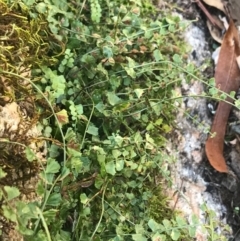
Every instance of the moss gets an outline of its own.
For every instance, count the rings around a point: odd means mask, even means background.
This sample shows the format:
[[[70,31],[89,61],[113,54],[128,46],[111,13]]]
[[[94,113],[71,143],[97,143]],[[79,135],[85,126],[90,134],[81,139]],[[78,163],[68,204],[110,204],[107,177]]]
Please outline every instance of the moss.
[[[165,220],[169,220],[175,228],[179,230],[181,234],[180,238],[177,240],[182,241],[191,241],[193,237],[190,237],[187,229],[186,228],[178,227],[178,225],[175,221],[177,216],[181,215],[179,211],[171,209],[169,206],[169,201],[170,199],[164,195],[163,190],[159,186],[153,193],[153,195],[149,201],[149,213],[150,217],[160,224]],[[166,234],[166,241],[171,241],[173,240],[169,234],[164,233],[165,236]]]
[[[35,176],[38,169],[38,165],[35,161],[31,163],[26,159],[26,155],[23,146],[28,146],[37,142],[36,139],[38,133],[30,135],[29,133],[36,128],[36,124],[39,119],[39,115],[35,107],[36,103],[35,93],[31,85],[28,81],[24,80],[19,77],[31,78],[32,75],[31,70],[44,64],[53,65],[58,62],[57,57],[64,52],[64,44],[55,38],[49,29],[47,22],[40,17],[33,19],[30,18],[27,10],[23,8],[23,5],[16,3],[10,6],[6,4],[6,1],[0,0],[0,39],[1,43],[0,48],[0,67],[1,71],[0,86],[0,109],[1,115],[8,116],[9,120],[1,118],[1,127],[0,164],[3,170],[7,173],[6,177],[1,179],[1,184],[8,185],[13,183],[13,178],[16,183],[24,182]],[[11,119],[20,124],[13,128]],[[53,50],[53,45],[58,46]],[[31,171],[26,174],[26,169]],[[15,143],[21,143],[22,146]]]
[[[4,67],[4,69],[9,68],[16,70],[16,67],[20,65],[24,67],[28,65],[34,66],[35,65],[40,65],[43,63],[53,64],[57,62],[57,60],[54,56],[58,55],[59,53],[63,53],[64,49],[62,43],[53,37],[48,27],[48,23],[40,18],[31,19],[26,11],[24,11],[15,4],[10,8],[3,2],[5,1],[0,1],[0,10],[1,14],[0,19],[0,29],[1,41],[2,43],[0,47],[0,61],[1,67]],[[59,46],[55,53],[52,53],[52,45],[54,44]],[[51,58],[49,53],[51,48]]]
[[[174,216],[174,213],[172,209],[168,206],[169,198],[164,195],[162,190],[161,187],[158,187],[154,192],[152,197],[149,202],[149,213],[150,217],[154,219],[156,222],[160,223],[165,219],[171,220]]]

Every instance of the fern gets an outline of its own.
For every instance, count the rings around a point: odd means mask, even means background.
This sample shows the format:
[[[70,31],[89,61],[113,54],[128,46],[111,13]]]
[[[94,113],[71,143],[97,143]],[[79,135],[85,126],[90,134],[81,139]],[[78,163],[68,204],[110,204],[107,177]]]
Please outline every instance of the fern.
[[[91,12],[91,20],[95,23],[99,23],[100,21],[100,19],[102,15],[102,10],[98,0],[90,0]]]

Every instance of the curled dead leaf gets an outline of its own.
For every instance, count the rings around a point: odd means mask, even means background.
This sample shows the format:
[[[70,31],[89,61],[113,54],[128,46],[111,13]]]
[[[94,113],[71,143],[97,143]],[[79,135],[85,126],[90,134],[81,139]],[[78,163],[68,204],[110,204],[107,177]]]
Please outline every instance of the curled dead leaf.
[[[202,0],[208,5],[214,7],[220,10],[225,13],[224,5],[222,1],[223,0]]]
[[[219,90],[228,94],[232,91],[237,91],[240,85],[240,71],[236,59],[240,54],[239,38],[238,31],[235,26],[232,20],[230,20],[230,24],[228,29],[223,39],[223,41],[219,56],[219,59],[216,67],[215,78],[216,85]],[[208,139],[206,143],[205,148],[208,159],[210,163],[217,171],[222,172],[228,172],[228,170],[224,157],[223,158],[224,139],[229,114],[231,110],[231,105],[224,101],[220,101],[217,109],[211,129],[212,134]],[[226,101],[232,103],[233,99],[227,96]]]
[[[56,113],[56,116],[58,120],[61,125],[68,124],[69,122],[69,120],[67,112],[64,108],[63,110],[60,110],[62,111]]]
[[[222,42],[222,38],[221,31],[213,25],[212,24],[208,19],[207,22],[207,26],[212,37],[215,41],[221,44]]]

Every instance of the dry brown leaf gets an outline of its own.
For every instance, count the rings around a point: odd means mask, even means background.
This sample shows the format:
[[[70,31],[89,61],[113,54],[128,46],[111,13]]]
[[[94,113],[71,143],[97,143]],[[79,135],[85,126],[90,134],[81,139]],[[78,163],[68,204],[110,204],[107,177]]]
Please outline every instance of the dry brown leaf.
[[[210,6],[212,6],[220,10],[225,13],[224,5],[222,1],[223,0],[203,0],[204,2]]]
[[[224,37],[220,53],[218,63],[216,67],[215,78],[216,85],[218,89],[228,94],[232,91],[237,91],[239,87],[240,83],[240,71],[237,64],[236,57],[240,55],[239,39],[238,32],[232,20],[230,20],[230,24],[228,29]],[[224,139],[226,128],[227,123],[231,107],[232,106],[224,101],[220,101],[214,119],[211,130],[212,136],[209,137],[206,143],[205,150],[210,163],[217,171],[222,172],[228,172],[228,170],[224,157],[223,158]],[[225,100],[232,103],[233,99],[229,97]]]

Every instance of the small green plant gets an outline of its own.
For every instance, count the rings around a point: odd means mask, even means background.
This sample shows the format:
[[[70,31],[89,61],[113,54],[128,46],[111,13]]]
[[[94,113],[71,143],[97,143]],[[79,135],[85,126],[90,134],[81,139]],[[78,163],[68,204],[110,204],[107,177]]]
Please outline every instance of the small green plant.
[[[159,186],[153,193],[153,195],[149,201],[149,215],[152,219],[148,220],[148,225],[154,233],[153,236],[155,239],[160,238],[160,240],[191,240],[195,236],[197,227],[199,227],[199,222],[196,216],[192,216],[192,224],[187,223],[185,219],[181,217],[181,213],[175,210],[175,211],[170,208],[168,203],[169,201],[167,197],[163,195],[163,192]]]
[[[231,230],[229,226],[225,224],[223,225],[219,219],[214,211],[209,209],[206,204],[203,204],[201,207],[202,211],[205,213],[206,223],[209,225],[206,225],[202,226],[202,232],[208,234],[208,240],[211,241],[219,240],[224,241],[229,239],[226,237],[230,236],[231,232]]]
[[[198,222],[194,216],[189,224],[179,213],[172,213],[161,190],[154,191],[154,179],[156,175],[169,180],[170,173],[166,165],[173,162],[165,150],[166,137],[173,128],[175,101],[181,99],[173,95],[173,88],[181,82],[182,75],[187,80],[191,79],[197,71],[191,64],[186,64],[184,60],[185,46],[177,33],[185,29],[179,18],[166,12],[153,20],[151,16],[155,8],[150,1],[109,1],[95,0],[78,2],[62,0],[58,1],[50,0],[42,1],[8,1],[12,7],[18,6],[21,12],[27,12],[31,19],[42,19],[52,34],[42,31],[52,40],[49,45],[52,51],[58,49],[57,62],[51,67],[46,62],[33,66],[31,79],[8,71],[1,72],[30,83],[35,90],[36,108],[40,121],[37,126],[42,135],[40,139],[46,141],[47,154],[44,164],[26,145],[26,157],[29,162],[37,161],[40,166],[35,200],[20,201],[21,189],[7,185],[1,189],[0,197],[3,202],[2,213],[7,220],[15,224],[16,230],[24,236],[25,240],[37,241],[98,240],[108,241],[135,240],[139,241],[154,240],[190,240],[194,237]],[[4,170],[0,169],[0,177],[3,181],[5,177]],[[48,56],[51,60],[51,50]],[[182,70],[181,77],[178,70]]]
[[[91,20],[95,23],[99,23],[100,21],[100,19],[102,15],[102,10],[98,0],[90,0],[91,14]]]

